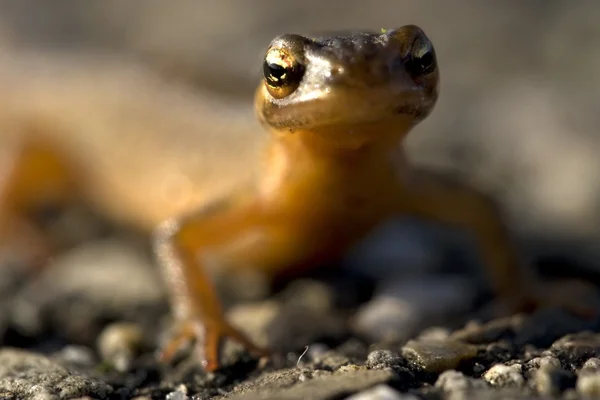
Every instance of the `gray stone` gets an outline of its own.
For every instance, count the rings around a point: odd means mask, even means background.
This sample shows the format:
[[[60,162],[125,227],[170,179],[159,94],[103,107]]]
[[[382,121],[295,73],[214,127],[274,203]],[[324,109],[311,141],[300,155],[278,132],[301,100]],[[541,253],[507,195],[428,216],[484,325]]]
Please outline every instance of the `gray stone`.
[[[370,370],[356,366],[347,366],[334,373],[324,371],[310,376],[303,375],[300,370],[283,370],[269,374],[256,381],[244,384],[234,390],[234,393],[227,397],[227,400],[302,400],[309,399],[313,400],[337,398],[346,395],[350,395],[365,389],[397,379],[396,374],[391,369],[381,370]],[[302,375],[306,377],[301,381],[298,377]]]
[[[83,368],[92,368],[97,362],[97,360],[93,350],[85,346],[69,345],[64,347],[59,351],[53,354],[53,357],[58,361],[68,367]]]
[[[441,324],[453,316],[465,312],[471,304],[475,294],[472,283],[469,279],[456,277],[441,277],[437,275],[430,275],[424,277],[404,279],[385,283],[376,295],[356,312],[353,321],[353,328],[358,332],[373,341],[403,341],[415,335],[423,329],[434,324]]]
[[[403,359],[396,353],[392,351],[388,350],[375,350],[370,352],[367,357],[366,366],[373,369],[378,369],[391,367],[399,365]]]
[[[72,371],[44,356],[21,350],[6,348],[0,351],[0,398],[5,399],[68,399],[84,396],[103,398],[113,391],[111,386],[97,379]]]
[[[435,388],[441,390],[444,394],[442,398],[446,400],[503,400],[507,399],[518,400],[523,400],[546,399],[546,397],[539,397],[526,388],[521,388],[507,387],[501,388],[496,386],[492,386],[482,379],[477,379],[465,376],[462,372],[450,370],[441,374],[438,378],[435,384]]]
[[[411,340],[402,349],[402,355],[409,361],[413,363],[427,372],[438,373],[455,368],[463,361],[474,358],[478,354],[478,349],[476,346],[460,342],[447,340],[437,341],[438,340],[420,341]]]
[[[489,383],[494,386],[503,387],[521,387],[525,385],[525,380],[522,374],[522,366],[519,364],[514,364],[509,366],[502,364],[497,364],[492,367],[484,374],[483,378]]]
[[[462,373],[454,370],[447,370],[439,375],[439,376],[435,383],[435,387],[440,389],[445,392],[466,392],[479,389],[487,389],[489,386],[484,380],[471,378],[466,376]]]

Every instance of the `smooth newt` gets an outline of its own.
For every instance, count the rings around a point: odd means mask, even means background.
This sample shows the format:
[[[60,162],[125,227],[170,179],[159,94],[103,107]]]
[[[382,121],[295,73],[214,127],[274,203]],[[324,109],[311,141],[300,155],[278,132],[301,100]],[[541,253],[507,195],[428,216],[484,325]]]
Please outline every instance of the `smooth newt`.
[[[165,201],[164,190],[154,190],[162,181],[144,181],[147,170],[163,168],[158,150],[169,148],[169,135],[163,135],[157,145],[151,144],[157,158],[148,157],[143,140],[136,142],[147,162],[115,164],[111,151],[118,152],[119,143],[105,143],[97,127],[83,125],[69,135],[71,147],[52,142],[59,134],[44,134],[58,110],[48,112],[47,126],[28,132],[29,138],[0,187],[0,235],[26,219],[26,207],[38,201],[41,187],[49,198],[78,194],[100,203],[108,213],[148,228],[161,221],[154,233],[156,255],[167,280],[178,330],[162,351],[163,358],[168,361],[185,341],[198,339],[198,353],[208,371],[219,367],[219,346],[224,337],[234,338],[256,354],[267,354],[226,321],[207,268],[256,269],[274,277],[315,268],[336,259],[388,217],[409,214],[465,229],[475,236],[497,295],[511,300],[515,310],[526,305],[559,305],[578,311],[584,307],[577,296],[561,296],[545,290],[543,285],[520,278],[520,261],[498,208],[488,196],[462,183],[452,181],[435,172],[410,167],[404,155],[403,140],[410,130],[432,112],[439,93],[439,73],[434,47],[422,30],[413,25],[376,33],[361,32],[317,38],[288,34],[275,38],[267,49],[263,66],[264,78],[256,91],[255,110],[260,122],[271,134],[266,149],[266,157],[254,185],[235,192],[232,186],[222,185],[220,192],[233,192],[222,199],[199,208],[208,188],[206,175],[221,176],[237,173],[250,176],[251,168],[234,159],[217,161],[205,147],[200,154],[209,154],[192,166],[187,159],[192,151],[183,143],[168,161],[186,171],[198,168],[198,175],[181,173],[189,193],[184,202]],[[248,140],[237,142],[233,139],[227,152],[248,161]],[[179,126],[193,135],[203,136],[200,121]],[[126,149],[136,161],[139,157],[130,142]],[[104,182],[101,188],[84,182]],[[79,117],[75,104],[70,117]],[[93,149],[94,157],[87,157],[86,149]],[[214,161],[212,175],[206,172]],[[73,158],[81,168],[73,168]],[[234,126],[240,118],[228,121]],[[154,118],[144,113],[140,118]]]

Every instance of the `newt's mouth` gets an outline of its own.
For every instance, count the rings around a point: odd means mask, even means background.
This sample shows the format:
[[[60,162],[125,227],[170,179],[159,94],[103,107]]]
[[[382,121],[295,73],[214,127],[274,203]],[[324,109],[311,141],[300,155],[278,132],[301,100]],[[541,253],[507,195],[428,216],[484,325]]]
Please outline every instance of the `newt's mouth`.
[[[391,92],[388,87],[379,89],[365,90],[338,88],[334,91],[320,90],[304,94],[300,91],[292,96],[280,100],[267,98],[259,92],[257,96],[257,112],[261,121],[272,129],[293,132],[297,131],[318,130],[325,127],[332,129],[339,128],[345,130],[373,125],[380,125],[384,122],[391,130],[396,126],[400,129],[412,126],[425,118],[433,108],[437,98],[427,98],[419,87],[408,86],[404,91]]]

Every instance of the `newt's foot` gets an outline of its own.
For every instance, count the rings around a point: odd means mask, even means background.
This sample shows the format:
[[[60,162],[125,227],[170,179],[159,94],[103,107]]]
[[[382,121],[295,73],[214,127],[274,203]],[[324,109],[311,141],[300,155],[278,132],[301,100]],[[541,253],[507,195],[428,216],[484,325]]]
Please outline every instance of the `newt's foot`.
[[[178,330],[162,349],[159,355],[160,360],[164,362],[170,362],[181,348],[191,342],[195,341],[196,353],[206,371],[211,372],[215,371],[220,365],[221,344],[226,337],[235,340],[243,346],[250,352],[258,356],[263,357],[269,356],[269,352],[257,346],[241,332],[223,320],[212,323],[202,323],[196,320],[187,320],[179,323]]]
[[[598,287],[584,280],[574,279],[569,280],[538,281],[528,286],[527,291],[521,296],[505,305],[508,305],[508,310],[514,312],[530,312],[542,308],[561,308],[582,318],[588,319],[592,319],[600,316],[600,299]]]

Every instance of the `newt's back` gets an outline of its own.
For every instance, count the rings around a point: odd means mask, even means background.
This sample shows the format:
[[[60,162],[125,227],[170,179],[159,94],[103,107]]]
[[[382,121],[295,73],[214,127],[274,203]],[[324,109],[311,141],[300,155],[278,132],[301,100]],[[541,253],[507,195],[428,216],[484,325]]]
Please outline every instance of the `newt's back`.
[[[260,150],[265,136],[254,116],[251,104],[222,100],[162,81],[158,76],[138,66],[97,58],[62,59],[27,55],[9,55],[0,65],[0,85],[2,89],[0,100],[0,165],[7,166],[19,145],[31,139],[48,143],[71,160],[76,171],[83,176],[83,191],[92,203],[111,217],[147,229],[164,219],[196,208],[209,199],[225,193],[253,177],[259,165]]]

